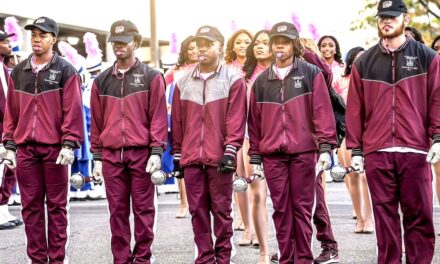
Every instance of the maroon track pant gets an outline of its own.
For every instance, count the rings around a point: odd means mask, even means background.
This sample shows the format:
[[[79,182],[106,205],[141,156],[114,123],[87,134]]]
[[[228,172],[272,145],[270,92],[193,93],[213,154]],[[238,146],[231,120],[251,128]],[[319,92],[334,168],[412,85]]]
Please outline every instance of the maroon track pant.
[[[323,172],[320,172],[316,179],[316,200],[315,211],[313,215],[313,223],[315,224],[317,232],[316,235],[317,240],[321,242],[322,249],[330,248],[338,251],[338,246],[333,234],[330,218],[327,206],[326,204],[324,190],[322,184],[322,178]]]
[[[151,251],[151,247],[154,236],[153,229],[155,213],[154,201],[155,195],[155,189],[150,176],[145,170],[149,156],[149,151],[147,147],[140,147],[138,148],[129,148],[122,150],[103,149],[102,153],[103,161],[103,173],[105,181],[110,214],[110,227],[112,235],[111,240],[111,247],[115,264],[132,263],[150,263]],[[129,218],[130,214],[130,199],[134,217],[134,231],[135,245],[132,252],[130,245],[131,234]]]
[[[7,204],[12,193],[15,185],[16,183],[16,179],[15,172],[7,167],[8,166],[4,165],[4,171],[2,183],[0,187],[0,207],[1,205],[5,205]]]
[[[231,214],[232,210],[232,173],[225,174],[217,171],[216,167],[207,166],[203,169],[201,165],[192,165],[184,168],[185,186],[186,186],[189,209],[192,216],[192,223],[194,235],[194,239],[198,250],[195,262],[197,264],[217,263],[220,264],[229,264],[231,256],[233,229],[232,225],[233,221]],[[211,224],[211,212],[214,219],[214,233],[216,237],[215,247],[213,246]]]
[[[431,263],[434,252],[435,236],[433,224],[433,207],[432,176],[430,166],[426,161],[426,155],[413,153],[381,152],[375,152],[365,156],[365,164],[367,179],[371,195],[374,213],[378,251],[378,264],[387,264],[402,263],[402,241],[400,216],[398,212],[399,203],[403,214],[404,237],[406,260],[407,264],[426,264]]]
[[[273,217],[280,254],[279,261],[280,264],[291,263],[300,264],[305,263],[309,264],[313,262],[313,256],[311,248],[312,230],[312,224],[311,219],[315,196],[315,183],[316,177],[315,173],[316,157],[316,152],[309,152],[298,154],[278,154],[268,155],[263,157],[264,169],[268,186],[270,191],[274,209]]]
[[[62,146],[31,143],[33,144],[19,145],[17,153],[17,163],[16,174],[20,190],[22,203],[22,214],[25,226],[25,230],[27,241],[27,254],[33,263],[63,263],[65,256],[68,237],[67,231],[68,225],[67,211],[68,195],[68,166],[54,164],[55,163]],[[47,225],[48,227],[46,240],[45,199],[46,201],[48,218]]]

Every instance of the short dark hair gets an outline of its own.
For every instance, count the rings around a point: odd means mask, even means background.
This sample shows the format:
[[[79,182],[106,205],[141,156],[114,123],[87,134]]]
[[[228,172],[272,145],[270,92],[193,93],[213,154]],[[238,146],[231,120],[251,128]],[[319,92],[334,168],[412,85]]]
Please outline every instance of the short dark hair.
[[[349,50],[346,56],[346,63],[344,73],[343,77],[344,76],[348,76],[350,75],[352,70],[352,66],[356,57],[359,53],[360,52],[365,51],[365,49],[364,48],[359,46],[360,47],[355,47]]]
[[[342,56],[339,43],[335,37],[330,35],[325,35],[320,38],[317,45],[318,45],[319,50],[321,51],[321,45],[322,43],[325,38],[329,38],[333,40],[334,43],[335,41],[336,51],[336,52],[334,56],[335,61],[336,61],[341,64],[343,64],[342,57]]]

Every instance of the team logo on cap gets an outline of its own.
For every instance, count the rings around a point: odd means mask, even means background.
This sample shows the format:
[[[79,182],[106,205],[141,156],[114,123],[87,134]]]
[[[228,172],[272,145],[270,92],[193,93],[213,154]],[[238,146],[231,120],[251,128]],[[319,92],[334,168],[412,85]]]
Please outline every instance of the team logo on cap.
[[[211,30],[209,29],[211,28],[205,27],[200,29],[200,33],[207,33]]]
[[[115,29],[115,33],[118,34],[123,32],[124,30],[124,26],[116,26]]]
[[[44,18],[40,18],[36,20],[35,23],[39,24],[40,23],[44,23],[45,21],[45,19]]]
[[[277,32],[282,32],[287,30],[287,26],[285,25],[281,25],[277,27]]]
[[[382,5],[382,8],[388,8],[392,6],[392,1],[384,1]]]

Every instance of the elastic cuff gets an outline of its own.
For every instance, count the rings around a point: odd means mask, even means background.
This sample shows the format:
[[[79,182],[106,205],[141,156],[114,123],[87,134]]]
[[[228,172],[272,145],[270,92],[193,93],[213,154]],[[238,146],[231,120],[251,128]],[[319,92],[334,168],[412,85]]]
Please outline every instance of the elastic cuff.
[[[237,148],[235,146],[231,145],[226,145],[225,150],[225,154],[227,154],[231,155],[236,156],[237,152]]]
[[[181,157],[181,153],[175,153],[174,156],[174,161],[180,161]]]
[[[13,141],[9,140],[7,141],[6,142],[6,143],[4,147],[5,147],[5,149],[9,150],[16,151],[17,147],[15,142]]]
[[[63,145],[63,147],[72,148],[70,149],[75,149],[76,145],[75,142],[67,140],[64,140]]]
[[[320,143],[320,153],[328,152],[329,153],[331,152],[332,146],[330,144],[326,143],[322,143],[321,145]]]
[[[262,163],[262,159],[261,155],[251,155],[250,158],[250,164],[254,164],[259,165]]]
[[[355,148],[357,149],[352,149],[352,155],[351,153],[352,158],[354,156],[363,156],[363,150],[359,148]]]
[[[98,161],[102,161],[102,153],[100,152],[95,152],[97,153],[93,153],[93,160]]]
[[[152,155],[157,155],[162,156],[163,150],[163,148],[161,147],[152,147],[151,154]]]
[[[433,138],[433,143],[439,143],[440,141],[440,134],[434,134],[432,138]]]

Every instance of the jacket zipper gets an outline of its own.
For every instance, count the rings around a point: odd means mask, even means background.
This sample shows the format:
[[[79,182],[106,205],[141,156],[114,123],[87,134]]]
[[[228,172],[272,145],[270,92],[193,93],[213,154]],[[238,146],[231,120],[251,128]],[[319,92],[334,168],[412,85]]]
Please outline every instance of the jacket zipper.
[[[37,103],[38,83],[38,71],[35,76],[34,91],[34,112],[32,128],[32,138],[35,139],[35,131],[36,123],[37,107]]]
[[[286,122],[285,113],[284,96],[284,79],[281,80],[282,86],[280,91],[281,97],[281,103],[282,111],[283,129],[283,146],[286,146]]]
[[[393,146],[395,146],[395,63],[395,54],[396,53],[392,52],[392,83],[393,87],[392,104],[392,134]]]
[[[125,78],[123,79],[122,80],[120,89],[121,93],[121,111],[122,119],[121,126],[122,132],[121,130],[122,136],[122,142],[121,157],[120,157],[122,162],[123,158],[123,148],[124,150],[126,140],[125,139],[125,123],[124,106],[124,82]]]
[[[201,160],[202,160],[203,145],[204,137],[204,122],[205,104],[205,96],[206,86],[207,80],[204,80],[203,93],[202,111],[202,120],[201,137],[201,142],[199,155]]]

